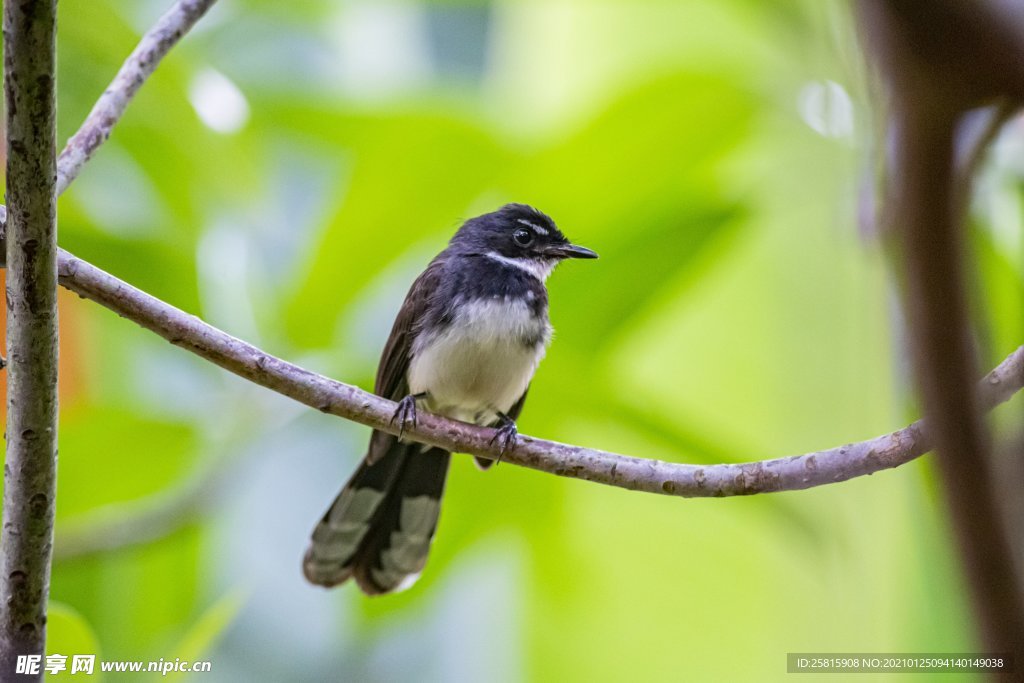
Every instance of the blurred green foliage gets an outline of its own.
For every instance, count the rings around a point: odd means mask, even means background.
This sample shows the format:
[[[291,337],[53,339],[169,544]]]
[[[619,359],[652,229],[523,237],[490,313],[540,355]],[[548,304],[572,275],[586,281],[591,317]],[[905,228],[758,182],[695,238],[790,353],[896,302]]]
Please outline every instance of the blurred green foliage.
[[[798,453],[874,436],[911,419],[892,288],[876,242],[857,228],[858,187],[877,137],[846,3],[831,0],[646,2],[356,3],[223,0],[164,62],[59,206],[61,245],[120,277],[278,355],[369,388],[380,348],[408,284],[463,219],[510,201],[530,202],[551,214],[572,238],[601,252],[598,263],[564,265],[549,281],[557,339],[537,376],[519,428],[525,433],[642,456],[684,462],[740,461]],[[371,602],[348,586],[329,593],[304,584],[298,566],[308,533],[361,455],[368,430],[298,407],[217,370],[99,308],[69,296],[64,303],[64,355],[81,381],[63,389],[56,545],[94,550],[58,560],[53,571],[50,652],[96,652],[106,659],[211,659],[209,680],[782,681],[787,652],[961,652],[974,650],[960,576],[927,460],[865,479],[803,492],[724,500],[683,500],[635,494],[505,466],[484,474],[457,457],[431,562],[415,589]],[[60,4],[60,136],[70,136],[135,43],[171,0],[96,0]],[[1021,263],[1019,215],[1010,237],[989,229],[1019,208],[1019,170],[995,162],[977,218],[976,239],[988,354],[996,361],[1020,343]],[[126,547],[107,548],[113,533],[167,507],[163,523]]]

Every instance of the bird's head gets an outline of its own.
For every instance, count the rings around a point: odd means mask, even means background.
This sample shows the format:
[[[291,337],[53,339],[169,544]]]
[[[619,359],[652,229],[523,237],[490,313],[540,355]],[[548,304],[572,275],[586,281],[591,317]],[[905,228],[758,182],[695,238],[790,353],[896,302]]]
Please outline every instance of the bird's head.
[[[542,278],[559,262],[568,258],[597,258],[598,254],[591,250],[571,243],[562,233],[551,218],[542,212],[527,205],[512,203],[504,206],[496,211],[473,218],[463,224],[451,241],[452,246],[464,252],[488,256],[541,274]]]

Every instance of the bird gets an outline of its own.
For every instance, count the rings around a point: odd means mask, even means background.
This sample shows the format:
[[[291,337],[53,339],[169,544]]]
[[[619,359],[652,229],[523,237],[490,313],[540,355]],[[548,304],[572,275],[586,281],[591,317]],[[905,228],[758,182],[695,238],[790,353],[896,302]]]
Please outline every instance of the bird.
[[[391,422],[398,425],[398,436],[374,429],[365,457],[314,529],[303,563],[303,575],[313,584],[331,588],[352,579],[366,595],[386,594],[409,588],[422,573],[437,524],[451,455],[446,450],[404,440],[404,430],[415,423],[418,409],[472,424],[496,428],[494,439],[503,455],[514,447],[517,437],[516,422],[523,408],[530,383],[552,337],[546,280],[557,264],[567,259],[595,259],[595,251],[571,243],[548,215],[528,205],[513,203],[463,222],[448,244],[414,281],[398,313],[384,347],[375,380],[375,394],[398,402]],[[477,466],[486,470],[494,461],[476,457]]]

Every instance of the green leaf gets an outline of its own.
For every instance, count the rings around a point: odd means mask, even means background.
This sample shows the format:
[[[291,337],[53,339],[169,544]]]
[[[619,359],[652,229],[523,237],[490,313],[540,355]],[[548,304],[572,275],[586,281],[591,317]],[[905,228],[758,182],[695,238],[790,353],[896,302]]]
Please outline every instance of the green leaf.
[[[194,663],[205,659],[228,627],[232,624],[247,601],[251,591],[248,587],[237,587],[224,595],[210,606],[189,629],[175,648],[173,657],[167,658],[167,662],[178,658],[183,662]],[[181,672],[171,672],[161,680],[182,680],[186,675]]]
[[[88,680],[104,680],[99,663],[102,657],[99,641],[93,629],[83,616],[68,604],[50,600],[47,617],[47,638],[46,649],[47,655],[63,655],[67,657],[65,670],[57,674],[47,674],[47,678],[51,677],[74,680],[85,675],[81,672],[71,674],[73,655],[95,655],[94,674]]]

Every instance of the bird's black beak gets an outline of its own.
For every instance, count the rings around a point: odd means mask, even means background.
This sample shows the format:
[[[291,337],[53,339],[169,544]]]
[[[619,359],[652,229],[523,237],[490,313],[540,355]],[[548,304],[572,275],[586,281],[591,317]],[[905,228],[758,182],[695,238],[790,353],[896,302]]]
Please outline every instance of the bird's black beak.
[[[573,258],[594,259],[598,258],[598,254],[590,249],[580,246],[566,243],[568,244],[558,244],[550,245],[545,251],[550,255],[559,258]]]

